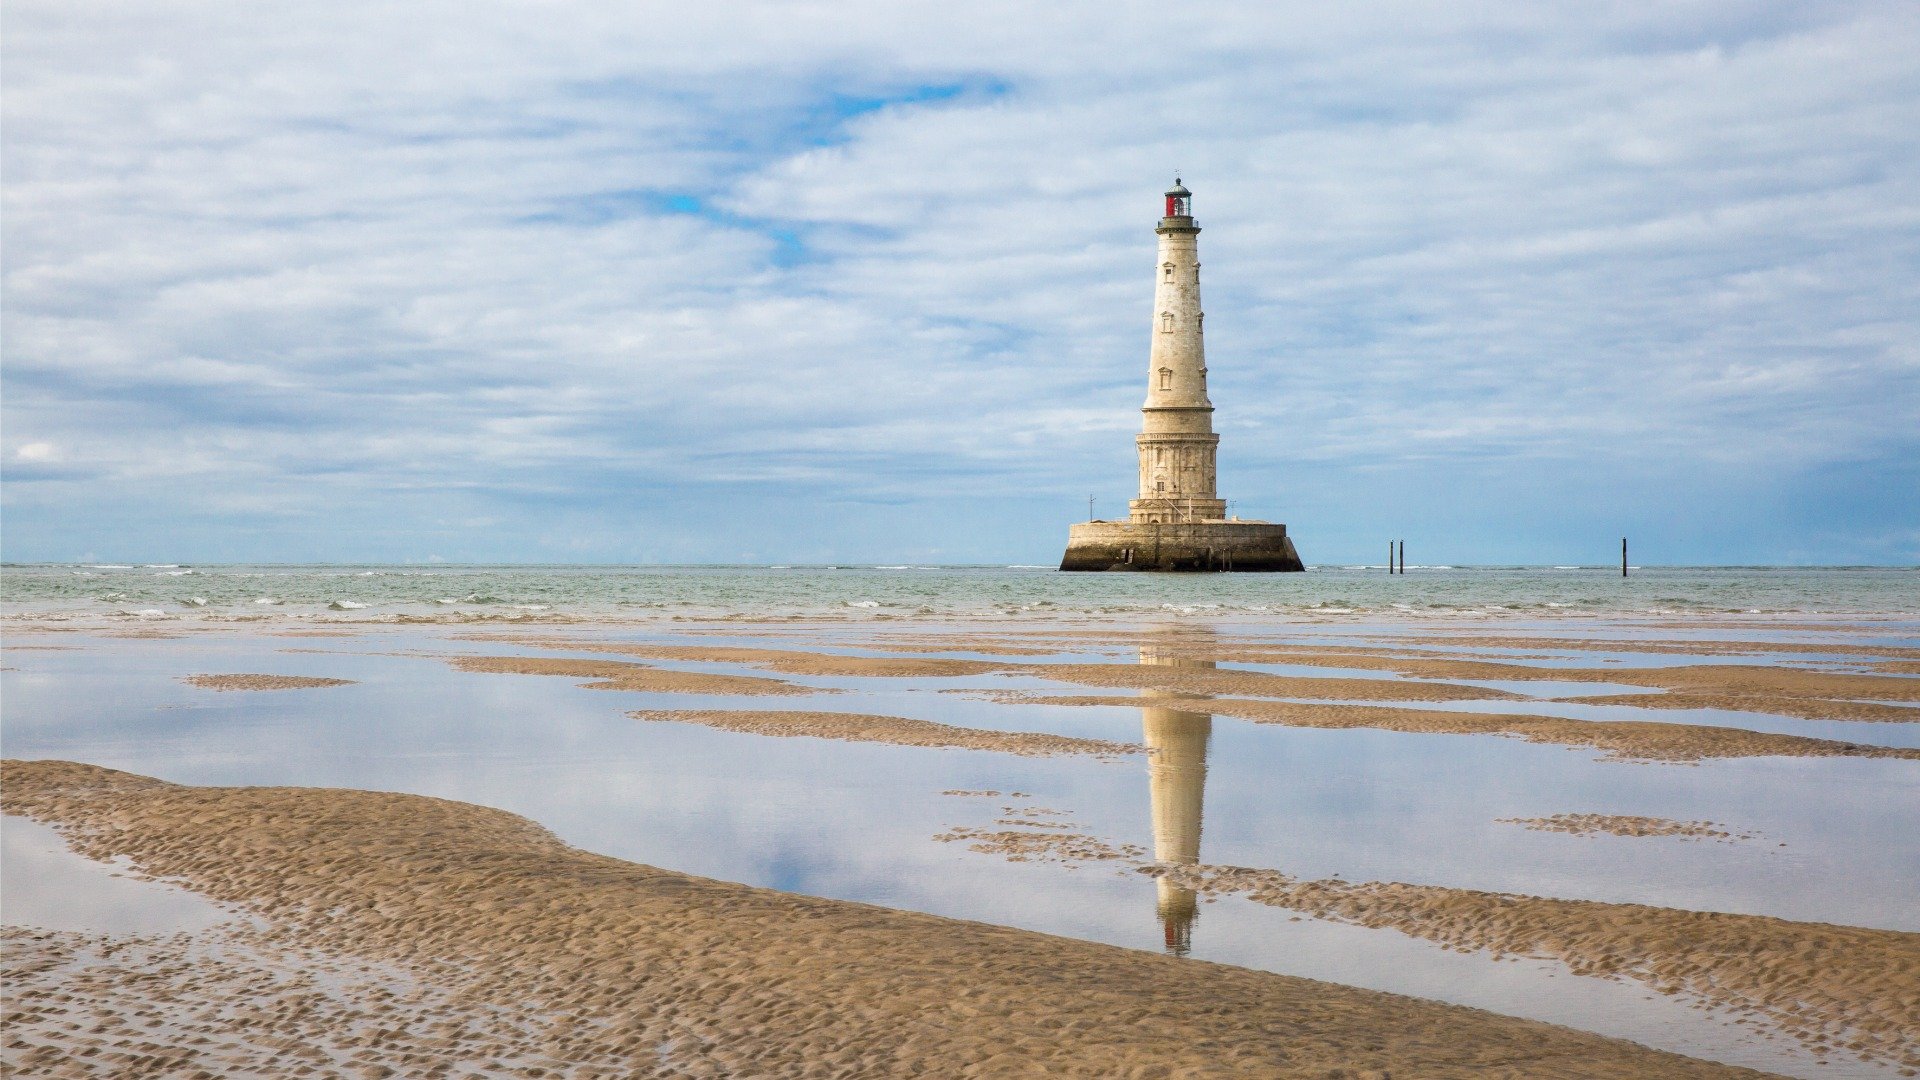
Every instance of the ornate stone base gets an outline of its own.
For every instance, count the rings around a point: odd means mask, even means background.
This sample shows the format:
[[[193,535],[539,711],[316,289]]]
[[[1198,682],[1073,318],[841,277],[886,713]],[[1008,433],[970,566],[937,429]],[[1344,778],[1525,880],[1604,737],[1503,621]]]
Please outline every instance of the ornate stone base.
[[[1064,571],[1107,571],[1276,572],[1303,571],[1304,566],[1282,524],[1250,521],[1211,521],[1171,524],[1138,524],[1114,521],[1091,521],[1071,526],[1069,541],[1060,569]]]

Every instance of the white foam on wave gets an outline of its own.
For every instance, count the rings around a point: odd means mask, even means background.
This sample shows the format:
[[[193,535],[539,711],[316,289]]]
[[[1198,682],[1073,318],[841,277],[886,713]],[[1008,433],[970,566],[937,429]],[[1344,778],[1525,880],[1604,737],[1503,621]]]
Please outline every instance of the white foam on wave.
[[[869,609],[877,608],[882,606],[879,602],[866,600],[860,601],[846,601],[847,606],[856,608]]]
[[[160,609],[150,609],[136,609],[123,611],[122,614],[140,617],[164,617],[167,613]]]
[[[182,564],[143,564],[143,567],[149,569],[172,569],[179,568]]]
[[[206,598],[197,596],[187,597],[183,602],[188,606],[197,607],[206,606],[208,602]]]
[[[347,600],[337,600],[328,605],[329,609],[342,611],[363,609],[368,606],[364,603]]]
[[[180,569],[176,570],[162,570],[154,576],[171,576],[175,577],[180,576],[194,575],[196,571],[189,569]]]
[[[83,564],[92,569],[130,569],[134,568],[131,564]]]
[[[281,603],[278,599],[269,597],[260,597],[251,602],[256,605],[277,605]]]

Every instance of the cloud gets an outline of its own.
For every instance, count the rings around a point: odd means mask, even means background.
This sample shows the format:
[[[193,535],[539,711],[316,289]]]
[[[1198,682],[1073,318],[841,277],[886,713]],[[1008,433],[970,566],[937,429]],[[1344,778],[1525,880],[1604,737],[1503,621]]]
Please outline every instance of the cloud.
[[[1727,532],[1687,559],[1805,557],[1804,526],[1818,521],[1827,558],[1920,558],[1883,540],[1920,526],[1870,505],[1780,499],[1835,469],[1895,479],[1920,448],[1920,74],[1920,16],[1909,4],[1673,4],[1650,10],[1570,12],[1495,2],[1466,15],[1418,3],[1347,9],[1262,4],[1183,12],[1175,34],[1161,6],[714,5],[685,9],[348,4],[280,11],[157,4],[133,13],[27,0],[9,7],[5,63],[4,422],[23,445],[87,446],[85,462],[6,473],[10,557],[63,557],[138,519],[157,556],[400,558],[436,551],[536,560],[578,550],[552,523],[597,537],[596,558],[727,558],[744,543],[781,559],[792,536],[835,558],[884,557],[905,537],[950,559],[1044,560],[1090,489],[1115,506],[1131,486],[1156,195],[1177,166],[1198,194],[1225,494],[1293,523],[1313,557],[1352,558],[1407,518],[1445,520],[1458,562],[1484,551],[1557,562],[1562,525],[1594,517],[1656,536],[1669,511],[1650,491],[1687,489]],[[1617,478],[1619,491],[1568,487],[1569,470]],[[368,509],[329,531],[315,506]],[[442,524],[479,518],[499,523],[471,537]]]

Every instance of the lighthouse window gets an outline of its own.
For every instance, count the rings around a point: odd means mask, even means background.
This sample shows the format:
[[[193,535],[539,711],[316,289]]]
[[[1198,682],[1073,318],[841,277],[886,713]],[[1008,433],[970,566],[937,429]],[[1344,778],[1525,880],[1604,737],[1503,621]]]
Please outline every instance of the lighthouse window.
[[[1173,373],[1171,368],[1160,368],[1159,373],[1160,382],[1158,387],[1162,390],[1171,390],[1173,387]]]
[[[1174,324],[1174,316],[1171,312],[1161,314],[1161,329],[1163,333],[1172,333]]]
[[[1171,263],[1165,263],[1163,267],[1164,276],[1166,280],[1171,281],[1173,277],[1175,266]]]
[[[1156,492],[1164,492],[1166,487],[1164,480],[1157,479],[1155,483],[1155,488]]]

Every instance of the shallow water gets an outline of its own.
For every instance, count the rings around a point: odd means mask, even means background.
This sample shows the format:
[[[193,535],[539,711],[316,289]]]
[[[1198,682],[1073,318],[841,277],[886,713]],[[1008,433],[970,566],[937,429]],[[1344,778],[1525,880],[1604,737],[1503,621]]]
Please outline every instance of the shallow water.
[[[1078,833],[1153,848],[1156,836],[1148,759],[1028,758],[995,753],[768,737],[626,718],[632,709],[798,709],[883,713],[964,726],[1141,742],[1143,709],[1002,704],[951,691],[1063,687],[1031,675],[930,679],[781,676],[791,682],[847,691],[824,696],[736,698],[589,690],[564,677],[458,673],[439,654],[537,652],[523,645],[459,639],[425,626],[335,639],[273,636],[250,630],[124,641],[83,634],[15,635],[8,644],[72,644],[72,650],[11,649],[1,677],[8,757],[64,757],[194,784],[290,784],[395,790],[475,802],[523,814],[585,849],[682,871],[804,893],[898,906],[1152,950],[1170,938],[1153,880],[1113,867],[1016,863],[931,839],[954,826],[989,826],[1008,806],[1059,810]],[[1302,729],[1213,718],[1200,742],[1203,769],[1191,820],[1160,826],[1193,831],[1204,863],[1276,868],[1302,878],[1397,881],[1920,931],[1912,896],[1920,882],[1920,772],[1911,761],[1761,758],[1662,766],[1598,760],[1599,754],[1496,737]],[[1203,905],[1183,934],[1193,956],[1442,999],[1557,1022],[1698,1055],[1805,1075],[1884,1075],[1866,1067],[1818,1066],[1784,1039],[1768,1042],[1637,984],[1573,976],[1555,962],[1457,954],[1392,930],[1357,929],[1229,898]],[[1570,812],[1631,814],[1720,822],[1754,839],[1728,842],[1539,833],[1497,820]],[[357,679],[355,686],[274,692],[209,692],[178,681],[192,672],[263,672]],[[834,648],[846,635],[685,637],[626,628],[596,638]],[[658,663],[663,668],[766,674],[741,664]],[[1093,645],[1071,657],[1113,661],[1136,653]],[[1618,707],[1590,706],[1594,719],[1633,714]],[[947,790],[999,790],[993,798],[944,795]]]
[[[73,851],[53,828],[16,815],[0,815],[0,896],[0,921],[12,926],[123,936],[161,936],[198,931],[245,918],[185,888],[139,877],[128,867],[95,861]]]

